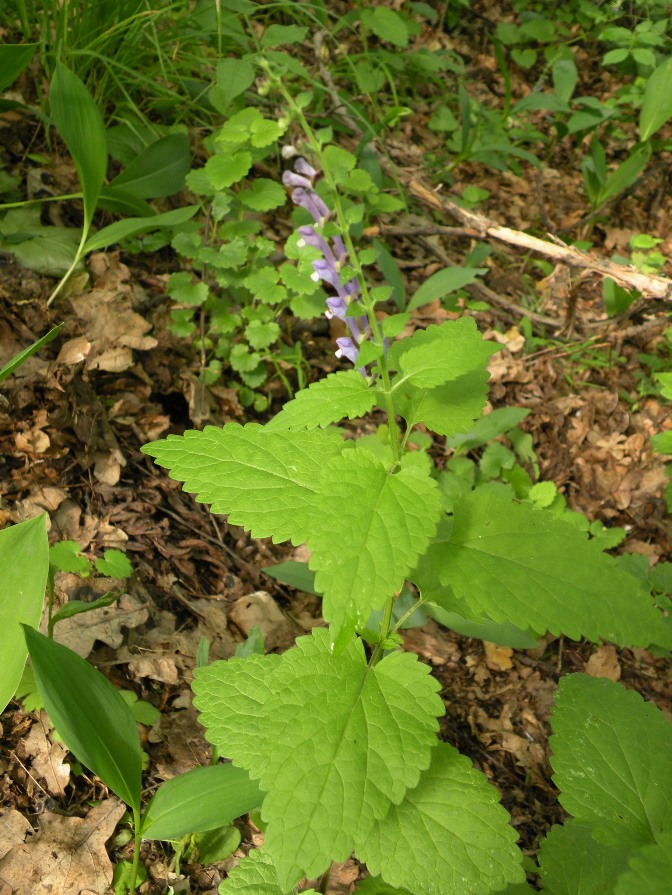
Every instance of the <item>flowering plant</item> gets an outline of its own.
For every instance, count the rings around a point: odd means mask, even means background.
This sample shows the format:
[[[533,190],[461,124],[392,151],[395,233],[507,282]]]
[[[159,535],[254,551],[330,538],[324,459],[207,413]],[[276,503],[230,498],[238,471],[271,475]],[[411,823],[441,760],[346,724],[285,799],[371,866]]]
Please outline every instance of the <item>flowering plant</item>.
[[[326,313],[343,321],[349,334],[338,338],[338,353],[357,367],[332,373],[299,392],[269,423],[210,427],[147,445],[144,449],[201,501],[258,537],[307,545],[327,628],[315,630],[285,653],[218,662],[197,672],[193,690],[208,737],[225,756],[259,782],[266,833],[263,849],[252,852],[222,889],[230,892],[254,884],[279,895],[355,853],[375,878],[368,892],[400,888],[420,895],[523,890],[522,856],[495,788],[456,750],[436,737],[443,709],[438,683],[412,653],[402,652],[400,630],[417,607],[429,605],[477,621],[624,643],[672,645],[670,630],[640,583],[583,532],[539,509],[492,489],[467,490],[458,501],[449,492],[447,473],[417,446],[468,432],[482,414],[487,392],[487,363],[496,346],[482,339],[472,318],[465,316],[400,337],[410,319],[407,313],[378,318],[375,304],[390,291],[369,288],[349,227],[354,217],[341,198],[361,175],[353,155],[316,139],[298,106],[292,105],[315,159],[315,167],[301,157],[283,179],[294,200],[314,221],[298,228],[299,241],[316,251],[313,274],[331,288]],[[386,417],[382,438],[350,439],[338,423],[382,411]],[[409,608],[400,609],[401,591],[414,595]]]

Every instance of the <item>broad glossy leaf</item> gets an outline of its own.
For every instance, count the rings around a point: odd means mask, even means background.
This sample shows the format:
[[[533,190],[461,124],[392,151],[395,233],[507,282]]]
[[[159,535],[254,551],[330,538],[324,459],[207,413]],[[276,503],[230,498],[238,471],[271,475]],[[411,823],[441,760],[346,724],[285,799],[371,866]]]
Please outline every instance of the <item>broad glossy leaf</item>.
[[[308,567],[307,562],[292,561],[288,561],[271,566],[264,567],[263,571],[268,575],[281,582],[309,594],[315,594],[314,581],[315,577]]]
[[[0,624],[0,655],[2,659],[2,670],[0,674],[0,712],[4,710],[20,683],[28,652],[19,625],[23,623],[32,627],[38,627],[44,602],[49,564],[46,519],[44,514],[40,516],[6,528],[0,531]]]
[[[220,764],[211,766],[197,767],[160,784],[142,817],[142,839],[166,840],[176,839],[189,834],[216,829],[258,807],[263,797],[257,784],[250,779],[246,771],[231,764]]]
[[[639,122],[640,139],[644,141],[649,139],[672,115],[672,58],[668,58],[657,67],[648,78],[640,111]]]
[[[400,589],[406,576],[429,545],[441,514],[439,489],[426,472],[416,467],[407,467],[393,475],[381,460],[365,450],[349,450],[326,465],[315,504],[317,523],[309,534],[308,546],[313,551],[308,565],[316,572],[315,585],[317,591],[324,594],[323,617],[332,624],[332,636],[335,643],[347,638],[355,625],[364,625],[373,610],[382,608],[386,599]]]
[[[672,827],[672,725],[654,705],[644,701],[640,695],[606,679],[596,679],[580,673],[561,678],[552,719],[554,733],[551,739],[554,781],[561,791],[560,801],[564,808],[580,821],[592,825],[594,837],[601,841],[629,848],[652,842],[659,833]]]
[[[672,831],[667,831],[659,834],[656,844],[644,846],[633,855],[630,861],[630,868],[619,878],[614,891],[616,895],[653,895],[653,893],[663,893],[669,890],[672,877]]]
[[[468,432],[447,438],[448,446],[462,452],[484,445],[498,436],[510,431],[529,415],[530,411],[526,409],[517,407],[502,407],[494,410],[477,420]]]
[[[74,652],[24,625],[24,632],[38,689],[53,723],[67,748],[125,802],[136,810],[140,811],[142,762],[142,753],[136,723],[126,702],[105,676]]]
[[[12,85],[19,75],[28,65],[32,59],[39,45],[36,43],[28,43],[24,44],[4,44],[0,46],[0,93],[4,92],[7,88]]]
[[[174,133],[161,138],[147,146],[109,185],[113,188],[121,188],[130,195],[143,199],[167,196],[179,191],[184,187],[185,178],[190,168],[191,161],[188,135],[179,133]]]
[[[400,373],[391,384],[397,389],[404,383],[409,383],[416,389],[433,388],[461,377],[473,370],[484,370],[491,355],[499,349],[499,345],[483,340],[472,317],[463,317],[453,321],[447,321],[439,326],[431,325],[425,330],[418,330],[411,337],[393,345],[389,353],[391,366],[399,369]]]
[[[563,825],[553,826],[541,844],[538,858],[543,886],[543,892],[549,895],[593,895],[612,892],[614,884],[622,871],[627,868],[629,851],[621,847],[597,842],[592,836],[590,826],[570,820]]]
[[[439,743],[434,750],[430,768],[423,773],[417,786],[407,791],[402,803],[391,806],[386,816],[378,820],[366,839],[358,839],[355,848],[358,857],[365,861],[369,870],[394,886],[408,889],[416,895],[462,895],[466,892],[488,892],[526,879],[521,864],[522,856],[516,845],[517,834],[509,824],[509,814],[499,805],[500,795],[483,774],[475,769],[469,760],[448,744]]]
[[[368,386],[365,378],[356,370],[349,370],[330,374],[326,377],[312,384],[306,389],[299,391],[295,398],[285,404],[281,410],[266,427],[267,431],[286,429],[325,427],[346,417],[350,419],[363,416],[373,407],[377,397],[376,391]]]
[[[453,529],[447,541],[431,549],[442,584],[449,585],[475,618],[486,617],[498,622],[509,621],[523,628],[565,634],[573,639],[587,638],[643,646],[654,642],[665,645],[671,642],[672,636],[650,598],[643,594],[636,579],[619,569],[613,558],[607,555],[583,532],[545,511],[512,501],[484,490],[478,490],[463,497],[455,508]]]
[[[325,430],[282,432],[269,432],[257,425],[228,423],[222,428],[208,426],[202,431],[188,430],[184,436],[175,436],[144,446],[142,451],[156,458],[156,463],[169,469],[171,477],[184,482],[184,490],[195,493],[197,501],[211,503],[211,512],[229,514],[230,523],[249,529],[254,537],[272,537],[275,542],[290,540],[296,544],[304,543],[314,526],[315,496],[325,465],[342,451],[343,442],[338,432]]]
[[[141,233],[148,233],[160,228],[176,226],[185,223],[193,217],[199,209],[195,204],[148,217],[132,218],[115,222],[100,230],[87,240],[84,250],[86,253],[115,244],[131,236]]]
[[[57,62],[55,72],[50,86],[49,97],[52,120],[73,158],[82,189],[85,215],[85,230],[90,224],[106,174],[108,156],[105,130],[100,112],[84,83],[61,62]]]
[[[407,306],[407,310],[413,310],[447,295],[474,282],[478,276],[488,271],[484,268],[449,267],[439,271],[428,278],[415,292]]]

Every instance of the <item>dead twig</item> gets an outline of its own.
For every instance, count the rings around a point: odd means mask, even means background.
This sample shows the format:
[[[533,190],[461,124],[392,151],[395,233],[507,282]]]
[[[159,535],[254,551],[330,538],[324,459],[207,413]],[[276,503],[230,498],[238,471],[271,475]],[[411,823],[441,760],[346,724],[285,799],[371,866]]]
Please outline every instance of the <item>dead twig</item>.
[[[490,238],[531,251],[572,267],[593,271],[610,278],[627,287],[637,289],[644,297],[668,300],[672,297],[672,281],[665,277],[643,274],[636,268],[597,258],[564,243],[551,234],[547,241],[521,231],[504,227],[476,212],[465,209],[449,199],[439,196],[416,179],[412,179],[408,185],[409,190],[416,198],[438,211],[443,212],[460,221],[464,226],[478,231],[481,238]]]

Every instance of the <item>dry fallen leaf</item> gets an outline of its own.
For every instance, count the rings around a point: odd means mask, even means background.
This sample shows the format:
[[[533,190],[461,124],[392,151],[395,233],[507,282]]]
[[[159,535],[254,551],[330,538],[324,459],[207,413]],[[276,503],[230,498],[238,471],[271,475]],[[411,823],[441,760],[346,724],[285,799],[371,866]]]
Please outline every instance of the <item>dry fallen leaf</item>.
[[[487,641],[483,641],[486,663],[491,670],[498,671],[507,671],[513,667],[513,663],[511,659],[514,651],[508,647],[503,647]]]
[[[275,601],[266,591],[258,591],[237,600],[230,609],[229,616],[231,620],[247,638],[254,625],[258,626],[264,638],[264,642],[267,652],[279,648],[285,648],[293,642],[294,636],[290,625]]]
[[[144,623],[148,617],[148,610],[137,598],[124,592],[116,604],[88,611],[60,621],[55,627],[54,631],[56,640],[86,658],[91,651],[96,640],[100,640],[115,649],[120,647],[124,638],[122,628],[133,629]],[[120,590],[121,582],[117,579],[104,578],[84,580],[73,574],[58,577],[57,587],[67,595],[67,599],[60,601],[61,605],[69,599],[92,601],[102,596],[107,592]]]
[[[0,862],[0,885],[4,885],[7,895],[78,895],[84,891],[93,895],[108,895],[112,881],[113,868],[104,846],[127,808],[119,799],[111,798],[91,809],[85,818],[71,817],[47,813],[40,818],[40,830],[25,842],[14,845]]]
[[[46,712],[41,710],[39,719],[31,728],[30,732],[24,741],[27,754],[33,757],[31,769],[34,775],[43,780],[48,791],[53,795],[65,795],[65,790],[70,778],[70,765],[63,760],[69,751],[61,742],[52,742],[50,736],[51,726]]]
[[[586,664],[585,671],[589,676],[606,678],[613,681],[618,681],[621,676],[621,668],[616,650],[613,645],[601,645],[594,652]]]
[[[11,808],[0,809],[0,859],[4,857],[14,846],[23,843],[27,834],[32,831],[31,825],[21,813],[15,809]]]

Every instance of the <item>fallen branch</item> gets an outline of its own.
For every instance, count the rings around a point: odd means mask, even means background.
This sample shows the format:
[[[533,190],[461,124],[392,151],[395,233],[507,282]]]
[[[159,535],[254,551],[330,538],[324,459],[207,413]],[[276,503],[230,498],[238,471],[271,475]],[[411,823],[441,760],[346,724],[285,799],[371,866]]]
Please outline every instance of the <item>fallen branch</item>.
[[[645,298],[672,299],[672,280],[664,277],[644,274],[635,268],[595,257],[563,243],[552,236],[545,240],[530,235],[522,231],[501,226],[480,214],[468,210],[428,189],[419,180],[413,179],[408,184],[409,192],[425,204],[438,211],[448,214],[479,234],[481,238],[488,237],[538,253],[570,266],[592,271],[602,274],[629,288],[637,289]]]

